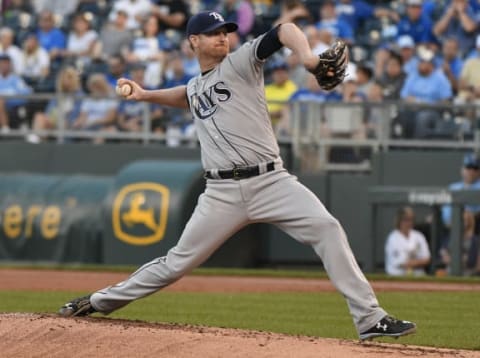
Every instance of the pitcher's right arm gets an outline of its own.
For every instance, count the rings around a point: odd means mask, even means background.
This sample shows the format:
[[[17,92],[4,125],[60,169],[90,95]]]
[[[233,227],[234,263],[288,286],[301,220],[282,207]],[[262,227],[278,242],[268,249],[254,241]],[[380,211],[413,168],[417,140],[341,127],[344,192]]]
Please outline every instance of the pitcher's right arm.
[[[121,87],[125,84],[132,86],[132,92],[126,96],[121,96],[125,99],[130,100],[142,101],[173,107],[185,109],[189,108],[187,99],[186,86],[184,85],[166,89],[152,90],[148,90],[144,89],[134,81],[124,78],[120,78],[117,82],[117,86]]]

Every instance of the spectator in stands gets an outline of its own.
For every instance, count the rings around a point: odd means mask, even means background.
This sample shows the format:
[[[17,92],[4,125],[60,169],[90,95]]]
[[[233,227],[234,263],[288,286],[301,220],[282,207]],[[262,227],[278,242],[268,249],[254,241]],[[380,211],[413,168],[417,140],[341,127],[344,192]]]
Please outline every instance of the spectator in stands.
[[[316,25],[319,30],[325,29],[331,32],[333,37],[341,39],[350,44],[353,44],[354,40],[354,35],[353,30],[349,24],[343,20],[339,18],[335,12],[335,4],[333,0],[327,0],[322,3],[320,10],[320,19]]]
[[[480,239],[475,229],[476,227],[476,220],[475,215],[466,209],[463,213],[463,225],[462,258],[461,256],[463,275],[468,276],[476,276],[480,275],[480,253],[479,249],[480,243]],[[449,245],[451,240],[449,235],[447,235],[443,238],[439,252],[440,264],[436,272],[436,275],[443,276],[450,271],[449,269],[452,259],[450,253]]]
[[[184,72],[190,79],[200,73],[200,67],[198,62],[188,40],[189,39],[184,39],[181,44],[180,51],[180,55],[182,59]],[[229,45],[232,45],[231,41]]]
[[[49,75],[50,67],[50,59],[46,50],[39,45],[38,39],[36,33],[30,33],[25,39],[22,47],[23,51],[22,50],[23,58],[22,71],[21,75],[29,85],[35,89],[39,83],[45,79]]]
[[[30,15],[35,13],[30,3],[30,0],[12,0],[10,1],[2,1],[1,14],[2,12],[2,26],[8,27],[14,30],[16,37],[16,41],[21,42],[21,32],[27,28],[26,30],[30,31],[29,27],[33,25],[32,16]]]
[[[126,71],[127,69],[126,63],[123,57],[119,55],[114,55],[108,59],[107,64],[108,62],[108,71],[106,74],[107,81],[112,88],[116,88],[117,80],[122,77],[128,78]]]
[[[478,35],[476,41],[476,55],[471,57],[466,60],[462,69],[459,80],[459,84],[458,103],[475,103],[480,104],[480,35]]]
[[[183,31],[189,16],[188,6],[184,0],[152,0],[153,6],[152,4],[151,14],[155,15],[159,22],[159,26],[163,31],[168,30],[172,30]]]
[[[13,17],[17,17],[19,13],[23,12],[26,13],[32,13],[34,12],[34,8],[32,7],[31,0],[12,0],[10,1],[6,1],[2,3],[2,12],[5,18]]]
[[[229,21],[234,22],[238,24],[238,29],[237,31],[241,38],[245,39],[252,29],[254,24],[255,16],[254,10],[252,4],[247,0],[220,0],[219,5],[215,10],[224,17],[225,21]]]
[[[136,30],[140,29],[143,19],[154,10],[152,2],[148,0],[118,0],[113,3],[113,6],[109,15],[109,20],[113,22],[119,10],[127,14],[128,17],[127,22],[127,28],[130,30]]]
[[[458,82],[463,66],[463,61],[459,55],[459,47],[457,39],[453,38],[449,38],[444,41],[442,47],[442,55],[440,61],[443,70],[450,82],[453,90],[456,93],[458,89]]]
[[[293,93],[288,101],[291,102],[300,101],[321,103],[326,102],[337,102],[341,101],[342,97],[338,92],[334,91],[326,91],[321,88],[316,80],[315,76],[308,72],[307,78],[304,85]]]
[[[309,11],[305,5],[305,3],[300,0],[284,0],[281,2],[280,15],[273,23],[272,26],[276,26],[283,23],[292,22],[298,25],[301,23],[310,23],[312,20],[312,18]]]
[[[433,22],[429,17],[422,12],[422,0],[406,0],[407,7],[406,12],[406,16],[402,17],[397,25],[397,36],[407,35],[411,36],[415,43],[416,44],[435,43],[435,38],[433,32]]]
[[[418,59],[415,54],[416,54],[416,47],[414,41],[412,37],[408,35],[403,35],[398,38],[396,45],[398,47],[400,56],[401,56],[403,65],[403,71],[407,74],[417,71],[418,65]]]
[[[59,121],[64,121],[63,126],[66,129],[71,128],[74,121],[80,114],[81,99],[77,97],[83,94],[81,87],[79,75],[77,71],[74,67],[68,66],[60,70],[57,76],[56,83],[56,93],[62,97],[60,101],[56,98],[50,100],[45,110],[41,112],[37,112],[34,117],[32,127],[34,131],[45,130],[51,130],[60,127]],[[32,134],[27,137],[27,141],[34,143],[39,143],[45,138],[36,134]]]
[[[464,57],[475,44],[475,32],[478,26],[475,20],[475,15],[467,0],[452,0],[451,3],[445,11],[442,17],[436,22],[433,30],[436,36],[442,41],[443,41],[447,38],[454,38],[458,39],[460,52]]]
[[[318,84],[314,75],[307,73],[306,79],[301,88],[296,91],[289,99],[289,110],[286,110],[284,120],[281,124],[280,133],[291,134],[292,129],[291,116],[291,110],[295,109],[298,123],[309,123],[308,117],[313,115],[316,120],[311,126],[298,126],[299,136],[304,134],[312,138],[320,139],[332,137],[327,122],[328,119],[323,115],[325,107],[320,104],[327,102],[339,102],[342,98],[340,94],[336,91],[324,91]],[[302,171],[317,172],[320,168],[319,157],[319,148],[315,145],[299,145],[300,157],[300,165]],[[328,159],[329,153],[329,147],[324,147],[325,151],[325,155]]]
[[[401,91],[401,98],[409,103],[446,104],[452,99],[453,92],[449,81],[441,69],[435,69],[434,58],[434,52],[426,48],[420,48],[418,57],[419,57],[418,71],[414,72],[408,73],[405,83]],[[454,136],[454,128],[444,127],[448,124],[443,119],[442,113],[441,109],[418,108],[414,108],[414,113],[409,112],[405,114],[404,119],[408,121],[413,120],[413,137],[418,138],[435,137],[449,135]]]
[[[373,71],[368,65],[364,64],[360,64],[356,66],[356,78],[357,92],[361,94],[365,97],[367,97],[367,93],[369,92],[370,87],[373,83]]]
[[[380,82],[373,81],[366,94],[368,103],[366,109],[365,121],[366,129],[366,138],[379,138],[382,133],[386,138],[390,132],[390,119],[394,112],[391,105],[384,104],[385,96],[384,97],[385,90]]]
[[[4,27],[0,29],[0,53],[8,55],[10,57],[14,70],[15,74],[21,74],[23,69],[22,67],[24,62],[23,57],[22,50],[14,44],[14,31],[8,27]]]
[[[166,133],[167,137],[167,145],[172,146],[177,146],[179,143],[178,138],[174,138],[180,133],[192,139],[195,134],[195,129],[190,115],[184,109],[173,108],[167,107],[165,111]],[[186,85],[190,78],[185,72],[182,57],[176,53],[171,56],[166,68],[165,75],[165,81],[162,88],[172,88],[181,85]]]
[[[106,61],[113,56],[125,56],[133,40],[133,34],[127,27],[128,14],[123,10],[117,10],[113,20],[106,23],[100,31],[99,40],[99,47],[98,51],[101,55],[99,57]]]
[[[339,102],[342,100],[342,96],[339,92],[335,91],[326,91],[321,88],[315,78],[315,76],[310,73],[308,73],[306,78],[305,85],[304,85],[292,94],[289,100],[290,103],[295,102],[321,103],[328,102]],[[323,118],[320,133],[320,137],[330,137],[328,126],[325,125],[325,118]],[[301,111],[305,114],[309,113],[308,112],[308,107]],[[289,128],[289,120],[285,120],[286,128]],[[291,113],[287,112],[288,116]]]
[[[382,86],[383,90],[383,98],[386,100],[400,100],[400,93],[406,79],[406,75],[403,69],[401,56],[392,51],[387,61],[384,73],[377,79],[378,83]]]
[[[397,276],[404,276],[408,275],[421,276],[426,274],[425,269],[430,262],[431,257],[430,252],[426,238],[421,232],[414,229],[414,224],[415,218],[413,209],[407,206],[398,210],[395,219],[395,229],[389,235],[386,241],[385,248],[385,270],[388,275]]]
[[[303,29],[313,53],[318,54],[323,52],[329,48],[333,43],[333,37],[331,32],[327,30],[323,30],[321,31],[317,29],[315,25],[308,25]]]
[[[460,105],[465,105],[474,106],[476,107],[464,108],[457,108],[456,113],[456,119],[460,124],[461,134],[468,137],[472,137],[474,134],[474,129],[477,128],[477,123],[480,117],[480,35],[478,35],[476,43],[477,49],[474,55],[466,60],[462,69],[458,83],[458,93],[453,103]]]
[[[305,26],[303,30],[307,38],[307,40],[314,54],[319,54],[326,50],[333,42],[332,34],[327,30],[318,30],[315,25],[311,24]],[[297,56],[290,51],[284,51],[287,56],[286,58],[289,68],[290,79],[299,87],[302,87],[306,82],[309,73],[301,63]]]
[[[119,130],[129,132],[139,132],[143,131],[144,122],[146,118],[150,122],[148,129],[158,133],[165,133],[166,129],[163,116],[164,112],[160,105],[154,105],[136,101],[122,100],[118,110],[118,123],[117,123]],[[128,77],[145,88],[149,88],[144,83],[145,69],[145,65],[140,63],[132,65],[129,76]]]
[[[116,131],[116,119],[118,107],[118,101],[112,97],[113,95],[113,91],[103,74],[97,73],[92,73],[87,80],[87,87],[90,97],[86,98],[82,101],[79,116],[74,120],[72,128],[76,129],[96,131]],[[92,143],[98,144],[104,142],[104,138],[100,136],[96,136]]]
[[[175,54],[170,57],[165,69],[165,82],[163,86],[165,88],[170,88],[182,85],[186,85],[191,77],[186,74],[184,68],[184,64],[182,58],[179,54]]]
[[[86,13],[80,13],[75,16],[73,20],[73,27],[68,36],[67,47],[63,54],[71,64],[73,62],[80,71],[89,64],[94,56],[96,46],[98,39],[98,35],[96,31],[91,29],[89,18]]]
[[[365,104],[366,96],[358,91],[356,72],[355,72],[345,79],[342,85],[337,88],[341,96],[341,103],[330,103],[325,106],[324,115],[329,136],[335,138],[361,140],[366,138],[367,132],[367,124],[365,121]],[[333,147],[329,148],[329,162],[358,163],[364,160],[364,151],[357,148],[341,146],[342,147]]]
[[[81,0],[67,0],[69,1],[61,0],[31,0],[31,2],[34,7],[36,14],[41,13],[47,11],[59,15],[63,17],[69,16],[69,15],[74,13],[78,6]]]
[[[7,98],[9,99],[0,98],[0,128],[1,132],[8,132],[10,128],[17,129],[22,125],[26,124],[26,108],[27,100],[20,98]],[[15,74],[13,71],[10,57],[5,54],[0,54],[0,95],[6,95],[10,96],[15,95],[23,95],[32,93],[31,89],[20,76]]]
[[[336,13],[339,17],[339,18],[348,23],[355,32],[359,30],[362,24],[366,21],[370,20],[375,17],[380,18],[389,18],[395,22],[399,21],[398,13],[388,8],[382,7],[375,7],[363,0],[336,0]]]
[[[127,53],[126,58],[128,63],[131,64],[138,62],[146,63],[145,82],[146,85],[152,88],[158,88],[162,82],[162,76],[166,57],[164,52],[160,50],[159,43],[157,38],[159,30],[158,26],[158,22],[155,16],[151,15],[144,20],[142,26],[143,32],[142,36],[135,38],[131,46],[131,50]]]
[[[278,134],[280,129],[286,127],[280,123],[285,122],[285,113],[288,109],[287,102],[291,96],[297,89],[297,87],[293,81],[289,78],[288,65],[284,60],[276,60],[269,66],[272,76],[272,83],[265,86],[265,96],[266,98],[268,111],[271,119],[274,131]]]
[[[66,38],[64,33],[60,29],[55,26],[55,22],[54,15],[51,11],[42,11],[39,15],[38,22],[37,35],[40,46],[45,49],[48,53],[50,57],[51,61],[62,61],[63,53],[66,47]]]
[[[480,158],[474,153],[469,153],[464,156],[461,171],[461,180],[457,182],[452,183],[447,187],[451,191],[466,189],[480,190]],[[451,226],[451,205],[444,205],[442,208],[442,222],[448,230]],[[471,212],[476,216],[480,216],[480,205],[467,205],[464,210]]]

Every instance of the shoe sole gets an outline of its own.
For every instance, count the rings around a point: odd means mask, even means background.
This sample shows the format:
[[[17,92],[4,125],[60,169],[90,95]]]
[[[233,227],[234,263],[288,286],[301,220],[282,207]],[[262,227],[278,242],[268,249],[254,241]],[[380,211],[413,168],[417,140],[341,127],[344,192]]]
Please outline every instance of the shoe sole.
[[[382,337],[392,337],[397,339],[402,336],[405,336],[411,334],[416,333],[416,327],[412,327],[412,328],[402,332],[393,334],[373,333],[362,335],[360,336],[360,340],[363,341],[368,340],[372,340],[373,338]]]

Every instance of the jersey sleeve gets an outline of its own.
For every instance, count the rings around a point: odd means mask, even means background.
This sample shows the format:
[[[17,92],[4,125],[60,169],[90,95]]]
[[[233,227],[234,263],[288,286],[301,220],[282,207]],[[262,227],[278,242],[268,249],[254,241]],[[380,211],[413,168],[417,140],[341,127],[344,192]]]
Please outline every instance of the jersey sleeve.
[[[266,61],[257,57],[257,49],[261,41],[265,34],[264,34],[250,41],[245,43],[239,48],[228,56],[228,60],[235,71],[239,76],[249,82],[255,83],[259,81],[263,81],[263,65]]]

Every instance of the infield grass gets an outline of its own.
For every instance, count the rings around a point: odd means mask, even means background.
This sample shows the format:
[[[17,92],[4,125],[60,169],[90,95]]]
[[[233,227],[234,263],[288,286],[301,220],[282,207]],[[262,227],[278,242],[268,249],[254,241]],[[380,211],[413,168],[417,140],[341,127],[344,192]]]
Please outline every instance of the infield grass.
[[[133,303],[109,317],[114,318],[131,319],[155,322],[163,322],[249,329],[300,335],[353,339],[357,338],[345,301],[339,293],[193,293],[162,292]],[[480,293],[476,292],[381,292],[377,295],[382,306],[393,315],[416,322],[418,326],[418,334],[405,337],[398,341],[391,339],[382,339],[382,341],[429,346],[480,350],[478,307],[480,302]],[[0,291],[0,312],[55,312],[64,302],[86,292],[46,292]]]

